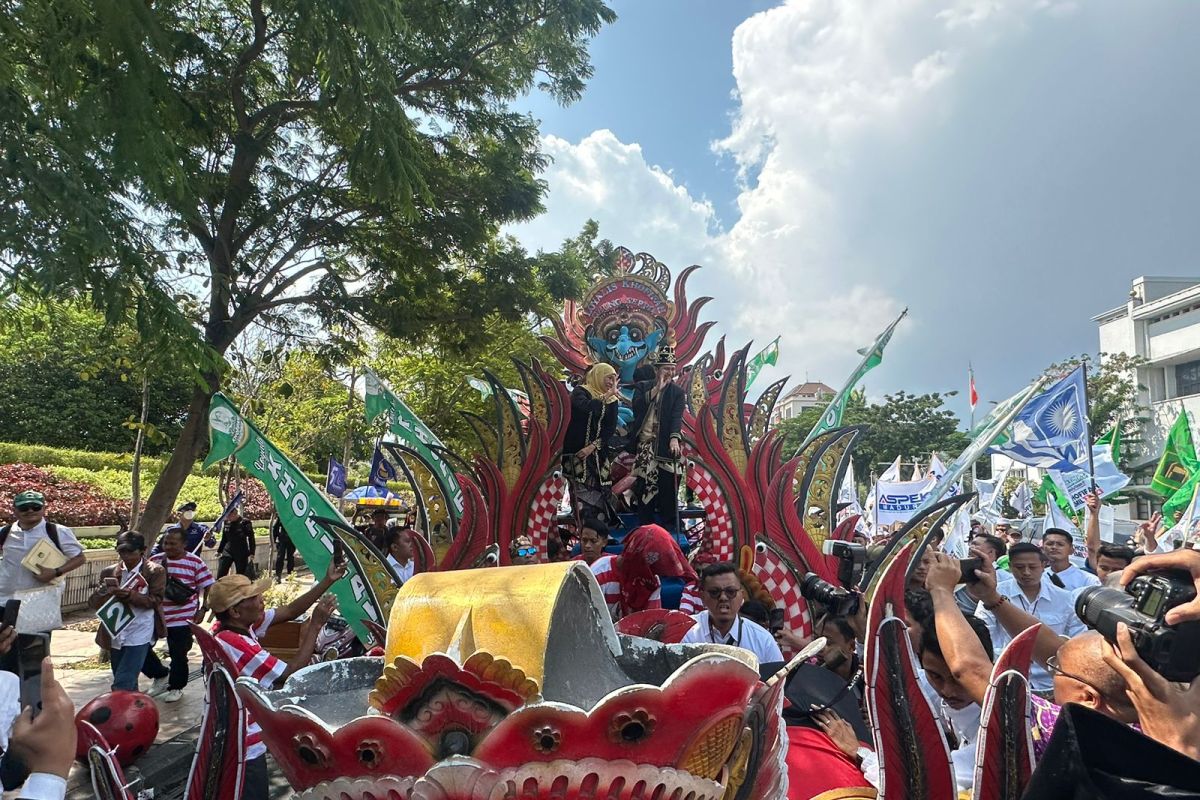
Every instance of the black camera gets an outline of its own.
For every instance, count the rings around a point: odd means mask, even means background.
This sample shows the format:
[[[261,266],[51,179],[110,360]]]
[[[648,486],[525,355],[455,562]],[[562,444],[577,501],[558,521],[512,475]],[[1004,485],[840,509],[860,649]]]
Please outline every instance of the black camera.
[[[852,589],[859,585],[862,578],[867,560],[867,549],[864,545],[848,541],[826,539],[822,546],[823,554],[835,557],[839,561],[838,572],[838,580],[845,589]]]
[[[770,608],[768,615],[768,630],[773,635],[784,629],[785,623],[785,610],[781,607]]]
[[[1117,622],[1126,622],[1139,657],[1169,681],[1191,682],[1200,673],[1200,621],[1191,621],[1169,626],[1163,620],[1170,609],[1196,598],[1195,587],[1188,572],[1165,570],[1142,575],[1133,579],[1124,590],[1098,586],[1085,588],[1078,595],[1075,606],[1077,615],[1090,627],[1098,631],[1109,641],[1115,643]]]
[[[808,572],[801,581],[799,589],[801,594],[805,599],[825,606],[833,616],[852,616],[857,613],[861,596],[859,592],[836,586],[824,580],[814,573]]]

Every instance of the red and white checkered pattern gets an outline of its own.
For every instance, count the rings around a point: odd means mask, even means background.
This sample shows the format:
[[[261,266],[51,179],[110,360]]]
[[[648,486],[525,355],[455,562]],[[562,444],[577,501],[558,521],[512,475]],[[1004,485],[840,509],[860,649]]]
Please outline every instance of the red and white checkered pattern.
[[[696,497],[706,514],[704,548],[714,556],[716,561],[734,561],[734,541],[732,516],[720,488],[709,471],[701,465],[694,462],[689,467],[687,475],[687,485],[695,493]]]
[[[526,533],[531,539],[538,552],[538,560],[543,563],[548,561],[547,545],[551,531],[557,531],[557,514],[566,489],[566,481],[562,474],[556,472],[545,481],[536,493],[528,516]]]
[[[756,550],[754,574],[774,600],[785,609],[785,625],[797,635],[804,636],[812,636],[812,621],[806,602],[801,594],[798,579],[778,552],[769,545],[760,543]]]

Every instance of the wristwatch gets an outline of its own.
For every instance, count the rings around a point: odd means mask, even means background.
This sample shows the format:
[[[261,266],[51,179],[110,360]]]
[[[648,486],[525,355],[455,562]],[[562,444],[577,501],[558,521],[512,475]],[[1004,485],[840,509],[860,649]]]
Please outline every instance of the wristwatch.
[[[57,566],[54,570],[55,577],[61,577],[62,573],[61,572],[61,568]]]

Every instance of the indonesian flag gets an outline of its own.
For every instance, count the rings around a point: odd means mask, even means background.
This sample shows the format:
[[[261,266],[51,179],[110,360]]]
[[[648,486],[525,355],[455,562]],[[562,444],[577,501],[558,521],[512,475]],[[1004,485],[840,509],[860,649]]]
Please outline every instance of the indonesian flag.
[[[977,406],[978,398],[973,371],[973,369],[969,364],[969,400],[970,410],[973,412]]]

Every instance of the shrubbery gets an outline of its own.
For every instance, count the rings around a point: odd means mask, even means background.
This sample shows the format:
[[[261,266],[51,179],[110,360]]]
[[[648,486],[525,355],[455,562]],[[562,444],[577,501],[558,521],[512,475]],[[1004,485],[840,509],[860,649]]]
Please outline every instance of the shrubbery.
[[[128,472],[132,470],[133,458],[132,453],[97,452],[18,443],[0,442],[0,464],[13,464],[20,463],[47,466],[73,467],[92,470],[123,470]],[[142,460],[142,474],[154,476],[160,472],[164,462],[157,458],[144,456]]]
[[[56,466],[45,469],[21,463],[0,466],[0,497],[10,497],[22,491],[34,489],[46,495],[48,518],[68,526],[124,525],[129,520],[133,480],[130,472],[116,469],[92,469]],[[218,497],[218,478],[192,475],[188,477],[179,495],[179,503],[193,501],[197,503],[197,519],[202,522],[215,520],[223,508]],[[255,479],[246,479],[242,485],[244,496],[242,512],[254,520],[270,517],[272,505],[265,487]],[[12,508],[7,504],[0,508],[0,519],[12,521]],[[152,476],[143,486],[144,497],[149,494],[154,481]]]

